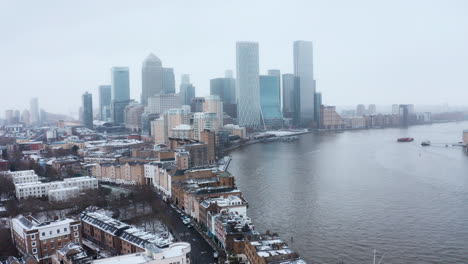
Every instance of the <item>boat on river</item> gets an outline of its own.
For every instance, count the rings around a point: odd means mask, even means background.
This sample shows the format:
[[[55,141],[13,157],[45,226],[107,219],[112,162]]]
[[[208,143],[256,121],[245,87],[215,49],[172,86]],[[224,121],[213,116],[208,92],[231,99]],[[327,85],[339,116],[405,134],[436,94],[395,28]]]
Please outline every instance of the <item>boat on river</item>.
[[[408,137],[404,138],[399,138],[398,137],[397,142],[410,142],[414,141],[414,138]]]

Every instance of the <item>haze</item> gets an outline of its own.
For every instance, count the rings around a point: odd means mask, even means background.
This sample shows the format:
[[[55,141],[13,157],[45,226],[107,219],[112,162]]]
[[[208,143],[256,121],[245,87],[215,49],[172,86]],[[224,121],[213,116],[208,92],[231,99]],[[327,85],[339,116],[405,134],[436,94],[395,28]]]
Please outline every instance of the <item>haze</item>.
[[[30,97],[38,96],[41,108],[51,112],[62,113],[76,113],[81,103],[81,95],[86,91],[93,93],[95,108],[98,101],[97,85],[110,84],[110,67],[115,66],[130,66],[131,97],[139,101],[141,90],[141,62],[151,51],[161,59],[164,67],[174,67],[178,88],[181,73],[189,73],[199,96],[209,95],[209,79],[223,76],[225,69],[235,69],[235,42],[241,40],[258,41],[260,46],[260,69],[263,74],[269,69],[279,69],[284,73],[292,73],[292,41],[301,39],[313,41],[315,74],[318,91],[323,92],[323,104],[336,105],[411,103],[416,104],[465,104],[468,94],[468,1],[376,1],[370,0],[350,1],[137,1],[0,1],[0,85],[2,101],[0,110],[28,108]]]

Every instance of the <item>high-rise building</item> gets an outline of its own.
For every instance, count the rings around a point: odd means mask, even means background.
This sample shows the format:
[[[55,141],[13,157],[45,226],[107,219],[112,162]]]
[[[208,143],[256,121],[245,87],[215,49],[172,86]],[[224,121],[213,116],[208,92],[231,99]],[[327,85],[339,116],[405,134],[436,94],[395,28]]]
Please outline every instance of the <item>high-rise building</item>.
[[[365,105],[361,104],[357,105],[356,111],[356,115],[358,116],[362,116],[366,114],[366,110]]]
[[[23,110],[21,117],[21,122],[22,122],[27,126],[29,126],[31,122],[30,121],[30,113],[27,109]]]
[[[273,76],[277,77],[279,90],[279,95],[278,97],[280,101],[280,106],[281,104],[281,94],[282,88],[281,75],[281,71],[278,69],[270,69],[269,71],[268,69],[268,74],[266,75]]]
[[[169,135],[168,134],[168,124],[167,119],[163,118],[165,117],[160,117],[160,118],[153,121],[151,121],[151,133],[153,137],[156,144],[168,144],[169,140],[168,139]]]
[[[162,82],[163,88],[163,93],[168,94],[176,93],[175,92],[175,78],[173,68],[163,68],[163,78]]]
[[[123,101],[130,100],[130,95],[129,72],[129,68],[127,67],[113,67],[111,70],[112,91],[111,96],[112,94],[112,101]]]
[[[110,85],[103,85],[99,86],[99,100],[100,120],[103,121],[110,121],[111,117],[111,114],[110,109],[111,111],[112,90]]]
[[[124,124],[125,122],[125,110],[127,106],[135,102],[133,101],[135,100],[127,100],[125,101],[112,101],[111,108],[112,118],[112,122],[115,124]]]
[[[181,108],[182,104],[182,100],[179,94],[176,94],[172,93],[170,94],[159,94],[149,98],[148,102],[148,106],[147,106],[145,111],[149,113],[151,113],[164,114],[167,110],[175,108]]]
[[[314,99],[316,87],[313,70],[313,47],[312,42],[308,41],[294,41],[294,75],[300,78],[300,102],[301,112],[300,110],[301,125],[305,127],[311,127],[315,125],[314,114],[315,109],[314,104]]]
[[[252,42],[236,42],[236,70],[237,75],[236,82],[236,88],[237,108],[238,114],[237,116],[239,125],[250,128],[261,128],[261,122],[260,92],[259,77],[259,48],[258,43]]]
[[[210,80],[210,95],[215,95],[219,96],[223,103],[224,104],[235,104],[236,102],[236,94],[235,79],[231,78],[216,78]]]
[[[195,98],[195,88],[190,82],[190,76],[187,74],[183,74],[181,78],[181,82],[180,89],[179,93],[182,99],[182,104],[185,105],[190,105],[193,98]]]
[[[322,94],[318,92],[316,92],[314,98],[315,102],[314,103],[315,108],[314,112],[315,116],[314,118],[318,124],[321,124],[321,114],[322,98]]]
[[[91,93],[86,92],[82,95],[82,99],[83,119],[83,125],[88,128],[91,129],[93,129],[93,112],[92,95]]]
[[[223,125],[223,103],[218,95],[210,95],[212,96],[205,97],[205,101],[203,105],[203,112],[208,112],[215,113],[217,117],[218,121],[218,125],[217,130],[221,128]]]
[[[216,132],[219,130],[218,119],[216,114],[214,113],[203,112],[199,112],[197,113],[193,113],[193,123],[194,135],[194,139],[199,140],[202,132],[206,130],[210,130],[211,131]]]
[[[283,126],[283,118],[281,112],[281,108],[279,96],[279,85],[278,78],[275,76],[263,75],[259,76],[260,90],[260,101],[264,126],[268,128],[279,128]]]
[[[370,104],[368,107],[368,114],[371,115],[372,115],[376,114],[376,105],[374,104]]]
[[[401,104],[403,105],[399,105],[399,116],[400,126],[405,127],[407,127],[410,123],[410,112],[409,105],[405,105]]]
[[[165,119],[167,119],[167,125],[169,130],[170,130],[180,125],[190,125],[191,114],[189,106],[184,105],[182,108],[175,109],[171,109],[167,110],[164,116]]]
[[[191,111],[192,113],[199,112],[203,112],[203,105],[205,101],[205,98],[203,97],[196,97],[192,99],[191,106]]]
[[[147,105],[149,98],[158,94],[163,91],[163,72],[162,63],[160,59],[152,53],[147,56],[147,57],[144,61],[142,67],[142,89],[141,100],[142,104]]]
[[[392,114],[394,115],[398,115],[399,113],[399,105],[397,104],[393,104],[392,107]]]
[[[283,74],[283,104],[283,116],[286,118],[292,118],[292,126],[300,126],[300,78],[292,74]]]
[[[38,99],[39,98],[35,97],[31,99],[30,103],[30,107],[31,121],[32,125],[40,125],[41,122],[40,117],[40,113],[39,108]]]

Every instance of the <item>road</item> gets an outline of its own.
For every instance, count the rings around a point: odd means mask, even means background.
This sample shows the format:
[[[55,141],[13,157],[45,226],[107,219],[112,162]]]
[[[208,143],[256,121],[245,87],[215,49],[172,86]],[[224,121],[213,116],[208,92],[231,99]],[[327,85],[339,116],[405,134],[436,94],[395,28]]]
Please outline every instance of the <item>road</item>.
[[[205,264],[218,263],[213,257],[214,250],[212,248],[196,230],[195,228],[189,228],[182,222],[181,215],[173,208],[169,204],[164,202],[158,195],[155,199],[159,203],[161,209],[166,213],[164,219],[160,219],[171,231],[176,239],[180,241],[189,242],[191,245],[191,251],[190,256],[192,264]]]

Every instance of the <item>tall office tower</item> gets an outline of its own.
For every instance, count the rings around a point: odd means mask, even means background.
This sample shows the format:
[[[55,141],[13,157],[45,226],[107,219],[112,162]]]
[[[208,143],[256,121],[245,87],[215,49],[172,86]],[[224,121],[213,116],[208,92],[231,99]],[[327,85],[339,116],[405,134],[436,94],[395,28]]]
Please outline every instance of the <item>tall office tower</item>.
[[[40,125],[41,122],[40,117],[39,106],[37,97],[35,97],[31,99],[30,104],[31,124],[34,125]]]
[[[113,67],[111,70],[111,81],[112,85],[111,98],[111,119],[113,123],[118,124],[123,124],[125,121],[125,107],[131,103],[130,97],[129,76],[129,67]]]
[[[315,109],[314,113],[315,115],[314,119],[315,118],[317,124],[321,124],[322,123],[321,116],[322,99],[322,95],[320,92],[316,92],[314,98],[315,102],[314,103]]]
[[[282,74],[283,80],[282,79],[283,88],[283,116],[286,118],[292,118],[292,125],[296,127],[300,125],[300,78],[292,74]]]
[[[203,104],[203,112],[207,112],[216,113],[218,121],[218,125],[217,130],[223,127],[223,103],[218,95],[210,95],[212,96],[205,97],[205,101]]]
[[[93,109],[92,98],[92,94],[91,94],[87,92],[82,95],[82,97],[83,125],[88,128],[91,129],[93,129]]]
[[[30,121],[30,112],[26,109],[22,111],[21,119],[21,123],[22,122],[27,126],[29,126],[31,122]]]
[[[225,70],[225,78],[234,78],[233,71],[231,70]]]
[[[145,111],[148,113],[154,113],[162,115],[163,114],[169,109],[180,108],[182,107],[182,100],[179,94],[176,94],[173,93],[169,94],[159,94],[155,96],[149,98],[148,102],[148,106],[147,106]]]
[[[361,104],[359,104],[358,106],[357,104],[356,112],[356,116],[362,116],[366,114],[366,110],[365,105]]]
[[[200,112],[196,112],[198,113],[193,113],[193,123],[194,135],[194,139],[199,140],[200,140],[201,132],[208,130],[212,131],[217,132],[219,127],[218,120],[216,113]]]
[[[142,69],[142,87],[141,102],[143,105],[147,105],[149,97],[157,95],[163,91],[163,72],[162,63],[160,59],[151,52],[143,62]]]
[[[279,97],[279,86],[278,79],[276,76],[262,75],[259,76],[260,92],[260,101],[261,107],[264,126],[266,128],[281,128],[283,125],[283,118],[281,112],[281,107]]]
[[[397,104],[393,104],[392,107],[392,114],[394,115],[398,115],[399,113],[399,105]]]
[[[205,101],[205,98],[203,97],[196,97],[192,99],[191,106],[191,111],[192,113],[199,112],[203,112],[203,105]]]
[[[210,95],[216,95],[220,97],[223,104],[223,112],[233,118],[237,118],[236,98],[236,94],[235,79],[226,77],[224,78],[216,78],[210,80]]]
[[[163,93],[168,94],[176,93],[175,92],[175,78],[173,68],[163,68],[163,78],[162,82],[163,88]]]
[[[99,87],[99,102],[100,120],[103,121],[110,121],[111,117],[111,111],[110,113],[111,108],[111,104],[112,92],[111,85],[102,85],[100,86]]]
[[[374,104],[370,104],[368,107],[368,114],[371,115],[372,115],[376,114],[376,105]]]
[[[261,122],[260,92],[259,81],[259,48],[258,43],[252,42],[236,42],[236,62],[237,76],[236,80],[237,116],[239,125],[250,128],[261,128]]]
[[[129,68],[127,67],[113,67],[111,70],[111,74],[112,90],[111,97],[112,101],[125,101],[130,100],[130,95],[129,72]]]
[[[400,126],[406,127],[409,125],[410,121],[410,116],[409,118],[410,112],[409,105],[399,105],[399,120]]]
[[[193,98],[195,98],[195,88],[190,82],[190,76],[187,74],[183,74],[181,78],[181,82],[180,89],[179,93],[182,99],[182,104],[185,105],[190,105]]]
[[[279,96],[278,97],[280,101],[279,102],[281,106],[281,96],[282,86],[281,77],[281,73],[279,69],[270,69],[269,71],[268,69],[268,74],[266,75],[273,76],[277,77],[278,81],[279,92]]]
[[[300,78],[300,102],[301,112],[300,110],[301,125],[305,127],[311,127],[316,125],[314,118],[314,111],[315,109],[314,104],[314,100],[316,85],[314,78],[313,69],[313,47],[312,42],[308,41],[294,41],[294,75]]]

